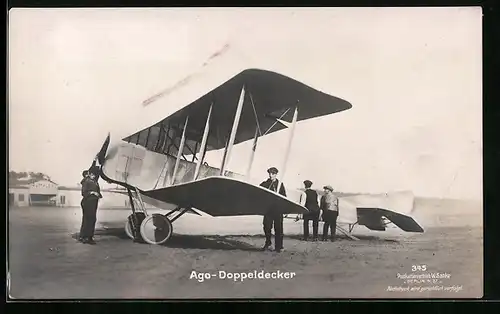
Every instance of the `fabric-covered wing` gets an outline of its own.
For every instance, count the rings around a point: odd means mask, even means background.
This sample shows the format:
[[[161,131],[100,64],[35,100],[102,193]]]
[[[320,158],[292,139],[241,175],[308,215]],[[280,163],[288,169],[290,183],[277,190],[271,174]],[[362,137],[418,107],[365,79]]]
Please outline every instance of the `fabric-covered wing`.
[[[299,109],[298,116],[298,121],[335,113],[352,108],[350,103],[342,99],[323,93],[295,80],[277,73],[258,69],[249,69],[240,73],[215,89],[209,92],[173,114],[153,125],[123,139],[125,141],[143,146],[150,150],[176,155],[186,119],[189,116],[186,132],[186,143],[183,154],[188,155],[198,152],[198,147],[194,144],[201,141],[210,106],[213,104],[212,115],[210,121],[210,131],[207,143],[207,151],[224,148],[230,133],[242,87],[245,86],[245,98],[234,145],[252,139],[258,123],[262,135],[266,132],[268,134],[286,128],[281,123],[275,123],[277,118],[290,122],[293,115],[293,106],[297,105]]]
[[[192,207],[213,216],[232,216],[255,215],[263,215],[270,211],[277,211],[283,214],[288,214],[292,213],[301,214],[308,212],[306,208],[289,200],[284,197],[264,188],[231,178],[225,177],[210,177],[196,181],[159,189],[147,191],[142,191],[143,195],[168,203],[173,203],[183,207]]]

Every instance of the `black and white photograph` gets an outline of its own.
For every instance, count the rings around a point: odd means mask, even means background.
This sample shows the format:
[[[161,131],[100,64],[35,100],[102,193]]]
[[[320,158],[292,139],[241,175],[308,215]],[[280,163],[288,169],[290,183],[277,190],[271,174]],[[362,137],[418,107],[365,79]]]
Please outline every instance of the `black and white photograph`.
[[[279,8],[13,8],[8,13],[8,128],[7,293],[11,300],[80,299],[448,299],[483,297],[482,73],[482,11],[481,7]]]

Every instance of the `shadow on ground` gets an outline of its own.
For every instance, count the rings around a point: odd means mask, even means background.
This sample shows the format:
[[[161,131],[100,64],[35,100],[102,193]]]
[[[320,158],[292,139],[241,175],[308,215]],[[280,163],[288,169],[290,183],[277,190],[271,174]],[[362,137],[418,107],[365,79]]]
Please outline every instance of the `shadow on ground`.
[[[355,235],[361,241],[365,241],[385,243],[399,243],[400,241],[393,239],[388,239],[380,238],[375,236],[361,235]],[[264,239],[264,235],[260,234],[248,235],[235,234],[231,235],[226,235],[222,237],[229,238],[240,238],[244,237],[245,238]],[[299,234],[294,234],[290,235],[284,235],[284,239],[291,239],[299,241],[303,241],[303,235]],[[352,242],[353,240],[344,235],[338,235],[337,233],[336,238],[338,240],[344,240]],[[313,241],[310,238],[308,241],[309,242]],[[321,239],[321,234],[318,238]]]
[[[226,236],[214,236],[192,235],[180,235],[174,234],[164,246],[173,248],[194,249],[202,249],[225,250],[261,251],[260,248],[241,241],[235,239],[231,239]]]
[[[106,228],[102,229],[99,229],[95,230],[95,236],[112,236],[125,240],[130,240],[130,239],[125,232],[123,228]],[[72,238],[77,240],[79,236],[79,232],[77,232],[72,234]]]
[[[388,243],[386,242],[392,243],[396,243],[400,242],[398,240],[381,238],[375,236],[361,235],[354,235],[361,241],[368,241],[373,242]],[[353,240],[344,235],[339,235],[338,233],[335,237],[336,239],[341,240],[353,241]],[[288,238],[297,240],[302,241],[303,237],[302,235],[289,235]],[[319,237],[321,240],[321,235]],[[286,235],[285,238],[287,237]]]
[[[219,236],[220,235],[189,235],[173,234],[171,238],[164,244],[162,246],[173,248],[192,249],[230,250],[256,251],[260,251],[261,248],[239,240],[243,238],[260,239],[264,240],[264,235],[259,234],[247,235],[236,234]],[[95,236],[109,236],[116,237],[123,240],[131,240],[127,235],[122,227],[105,227],[102,229],[100,228],[95,231]],[[375,236],[357,235],[357,238],[361,241],[366,241],[372,243],[399,243],[399,240],[379,238]],[[302,235],[298,234],[299,235],[285,235],[284,239],[291,239],[299,241],[302,241]],[[344,235],[336,235],[337,240],[348,241],[353,242],[349,238]],[[75,239],[78,239],[78,233],[75,233],[71,236]]]
[[[186,235],[173,234],[171,238],[164,244],[162,246],[173,248],[192,249],[201,249],[226,250],[260,251],[261,249],[244,242],[229,238],[234,238],[234,236],[224,236]],[[123,228],[105,228],[103,229],[98,229],[94,232],[96,236],[112,236],[120,239],[132,241],[125,232]],[[79,233],[73,233],[71,238],[78,239]]]

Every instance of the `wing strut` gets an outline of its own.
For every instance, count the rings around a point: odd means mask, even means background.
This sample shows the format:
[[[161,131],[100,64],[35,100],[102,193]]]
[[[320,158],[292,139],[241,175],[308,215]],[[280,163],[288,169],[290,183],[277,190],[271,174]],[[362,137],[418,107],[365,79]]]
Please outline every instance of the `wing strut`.
[[[176,161],[175,165],[171,179],[171,185],[173,185],[178,168],[181,156],[183,152],[185,141],[185,135],[189,118],[189,116],[187,116],[186,119],[182,135],[180,146],[178,152]]]
[[[295,106],[295,109],[292,121],[289,139],[288,142],[284,159],[282,166],[282,170],[283,169],[280,173],[281,173],[279,180],[279,185],[277,189],[277,194],[280,191],[282,183],[286,169],[287,164],[291,147],[292,142],[294,135],[295,127],[297,119],[298,113],[298,106]]]
[[[193,180],[196,180],[198,176],[201,165],[204,158],[204,155],[208,136],[209,132],[209,127],[212,110],[213,104],[213,102],[210,107],[206,122],[205,128],[200,149],[200,154],[203,154],[198,159],[197,163]]]
[[[251,93],[249,93],[250,98],[254,113],[256,121],[256,123],[259,133],[259,135],[262,135],[262,132],[260,126],[258,117],[254,103],[253,98]]]
[[[234,143],[235,138],[241,114],[244,101],[245,93],[245,86],[243,86],[241,92],[239,100],[237,109],[233,123],[232,129],[229,141],[228,141],[226,149],[227,149],[227,153],[225,157],[224,158],[220,173],[220,175],[224,175],[225,168],[226,168],[229,162],[232,148]]]
[[[253,163],[256,150],[259,133],[259,128],[257,125],[255,133],[254,138],[251,155],[249,163],[247,170],[246,177],[249,178],[251,170]]]
[[[251,155],[249,163],[246,174],[246,178],[249,179],[253,163],[257,145],[257,143],[259,135],[263,136],[262,135],[262,133],[259,122],[258,117],[255,106],[253,100],[252,94],[250,92],[249,94],[250,98],[255,118],[256,122],[256,129],[253,142]]]

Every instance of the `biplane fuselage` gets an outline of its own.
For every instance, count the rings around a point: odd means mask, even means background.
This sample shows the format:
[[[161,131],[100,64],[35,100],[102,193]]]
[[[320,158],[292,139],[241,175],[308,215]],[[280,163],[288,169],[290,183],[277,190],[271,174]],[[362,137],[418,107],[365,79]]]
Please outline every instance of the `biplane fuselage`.
[[[209,202],[210,198],[216,198],[216,193],[210,190],[212,185],[218,185],[222,188],[229,183],[220,180],[229,181],[235,188],[244,185],[260,189],[274,197],[279,196],[257,185],[261,182],[249,181],[247,177],[241,174],[226,170],[223,175],[219,174],[221,169],[205,163],[201,165],[196,180],[194,179],[197,163],[189,160],[180,159],[174,178],[173,174],[177,159],[172,156],[146,150],[143,146],[124,142],[113,146],[109,149],[106,161],[102,167],[102,176],[107,180],[121,185],[125,184],[131,187],[137,188],[140,192],[144,202],[159,208],[167,210],[172,210],[178,207],[189,207],[203,211],[214,216],[250,215],[263,214],[258,208],[239,211],[237,203],[241,203],[244,196],[239,195],[237,200],[230,201],[231,194],[229,196],[226,189],[222,201],[233,204],[232,209],[227,211],[215,209],[208,211],[202,206],[196,206],[189,202],[185,203],[177,197],[185,188],[190,195],[185,197],[189,201],[196,201],[197,198],[201,198],[203,203]],[[287,189],[287,199],[300,206],[289,206],[283,210],[285,214],[289,213],[300,214],[304,212],[299,203],[300,190]],[[207,192],[196,191],[196,186],[203,187]],[[204,187],[205,179],[214,179]],[[202,183],[195,184],[195,180]]]

